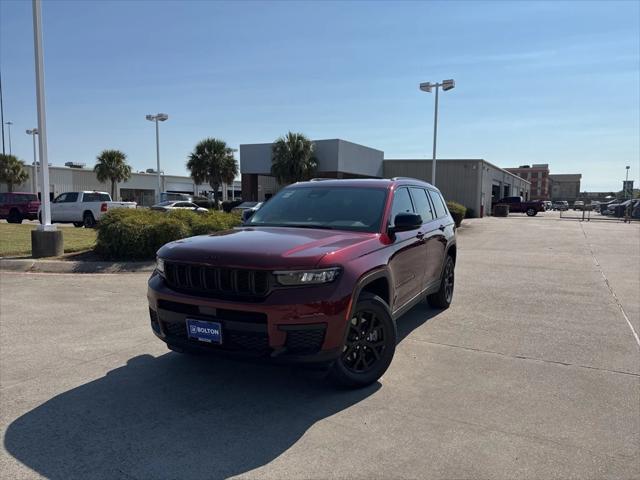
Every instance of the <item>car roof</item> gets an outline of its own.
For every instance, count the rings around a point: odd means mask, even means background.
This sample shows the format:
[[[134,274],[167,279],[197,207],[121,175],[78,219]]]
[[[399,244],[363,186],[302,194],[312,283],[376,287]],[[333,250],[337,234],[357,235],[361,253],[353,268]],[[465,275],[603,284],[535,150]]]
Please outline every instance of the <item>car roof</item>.
[[[369,178],[347,179],[331,179],[319,178],[304,182],[298,182],[289,186],[294,188],[305,187],[316,187],[320,185],[330,187],[354,187],[377,188],[389,188],[407,185],[416,185],[433,189],[438,190],[437,188],[425,181],[408,177],[395,177],[390,179],[384,178]]]

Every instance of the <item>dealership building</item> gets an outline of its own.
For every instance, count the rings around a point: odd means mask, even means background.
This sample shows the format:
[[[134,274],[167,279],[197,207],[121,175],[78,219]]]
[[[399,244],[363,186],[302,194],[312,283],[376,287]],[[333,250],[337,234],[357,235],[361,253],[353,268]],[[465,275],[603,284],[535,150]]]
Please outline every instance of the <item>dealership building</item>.
[[[458,202],[472,210],[475,216],[482,216],[490,214],[492,201],[508,196],[521,196],[529,200],[531,182],[481,159],[442,159],[437,161],[436,185],[443,193],[446,199]],[[314,141],[314,154],[318,163],[317,178],[372,178],[411,177],[431,182],[431,160],[417,159],[385,159],[382,151],[339,139]],[[261,201],[269,198],[282,188],[271,175],[272,144],[268,143],[240,145],[240,162],[242,178],[242,198],[246,200]]]
[[[531,198],[531,182],[483,159],[438,159],[437,166],[436,185],[443,193],[446,199],[456,201],[471,209],[474,216],[490,215],[492,202],[507,196],[521,196],[527,199]],[[314,140],[314,154],[318,163],[317,178],[376,178],[411,177],[431,182],[431,160],[419,159],[385,159],[383,151],[340,139]],[[222,188],[222,199],[234,199],[239,197],[247,201],[265,201],[282,188],[271,174],[272,143],[240,144],[240,164],[241,180]],[[68,163],[65,167],[49,166],[49,185],[52,198],[63,192],[89,190],[110,191],[110,183],[99,182],[92,168],[85,168],[84,165]],[[115,199],[125,201],[134,201],[143,206],[149,206],[156,202],[158,185],[156,172],[150,171],[133,173],[130,179],[117,184]],[[190,177],[161,174],[162,192],[184,193],[191,195],[209,195],[210,185],[197,185]],[[14,186],[14,191],[32,192],[36,190],[33,180],[33,166],[26,165],[29,179],[24,185]],[[7,185],[0,184],[0,191],[7,191]]]
[[[49,166],[49,185],[51,198],[68,191],[77,191],[94,190],[111,192],[111,182],[99,182],[92,168],[86,168],[81,164],[68,163],[65,167]],[[158,184],[157,174],[151,170],[147,172],[134,172],[129,180],[117,183],[115,199],[123,201],[134,201],[143,206],[150,206],[156,203]],[[162,192],[181,193],[192,195],[207,195],[212,188],[208,185],[198,185],[188,176],[181,176],[161,174]],[[23,192],[36,192],[33,175],[34,169],[32,165],[24,165],[30,178],[23,184],[14,186],[13,190]],[[240,196],[241,188],[240,182],[236,181],[233,186],[229,184],[226,189],[222,188],[222,199],[230,199]],[[0,183],[0,192],[7,192],[7,185]]]

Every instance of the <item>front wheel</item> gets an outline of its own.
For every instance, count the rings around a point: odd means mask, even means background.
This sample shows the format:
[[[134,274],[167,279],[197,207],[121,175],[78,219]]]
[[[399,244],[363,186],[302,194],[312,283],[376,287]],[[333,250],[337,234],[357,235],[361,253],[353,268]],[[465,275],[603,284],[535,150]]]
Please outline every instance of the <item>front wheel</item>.
[[[346,336],[341,355],[334,363],[329,372],[330,379],[339,385],[350,388],[360,388],[371,384],[378,380],[385,372],[391,363],[395,350],[397,338],[396,324],[391,315],[387,304],[378,296],[364,292],[358,300],[347,327]]]
[[[427,299],[428,303],[433,307],[443,309],[449,308],[453,298],[455,275],[455,264],[453,258],[448,254],[444,268],[440,286],[440,289],[435,293],[428,296]]]
[[[536,209],[530,208],[526,210],[527,217],[528,216],[535,216],[537,213]]]
[[[77,228],[80,228],[84,226],[84,223],[82,222],[73,222],[73,226]]]

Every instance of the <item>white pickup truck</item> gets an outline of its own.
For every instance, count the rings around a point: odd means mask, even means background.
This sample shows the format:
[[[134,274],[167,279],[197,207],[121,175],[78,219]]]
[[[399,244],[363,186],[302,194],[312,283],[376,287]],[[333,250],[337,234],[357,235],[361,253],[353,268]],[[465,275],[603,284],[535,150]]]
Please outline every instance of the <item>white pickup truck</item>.
[[[72,223],[76,227],[80,227],[84,226],[88,228],[94,227],[104,213],[115,208],[136,208],[136,202],[118,202],[112,201],[111,197],[107,192],[89,191],[84,191],[80,192],[68,192],[58,195],[51,203],[51,223]],[[38,213],[38,218],[42,221],[41,208]]]

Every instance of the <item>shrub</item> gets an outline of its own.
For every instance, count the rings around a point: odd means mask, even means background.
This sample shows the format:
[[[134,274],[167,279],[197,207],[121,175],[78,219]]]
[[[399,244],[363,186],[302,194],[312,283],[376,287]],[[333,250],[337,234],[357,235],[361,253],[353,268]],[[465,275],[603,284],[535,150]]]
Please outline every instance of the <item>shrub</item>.
[[[452,201],[448,201],[447,206],[454,220],[457,227],[461,225],[462,221],[465,217],[467,210],[464,206],[456,202]]]
[[[471,208],[467,208],[464,218],[476,218],[476,216],[475,211]]]
[[[238,216],[216,211],[205,214],[199,214],[188,211],[159,212],[146,209],[114,209],[103,216],[98,225],[98,233],[95,251],[106,258],[115,259],[153,259],[158,249],[166,243],[191,236],[209,233],[230,228],[239,224],[240,220]]]

